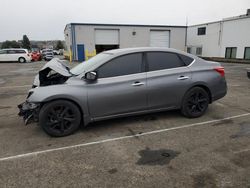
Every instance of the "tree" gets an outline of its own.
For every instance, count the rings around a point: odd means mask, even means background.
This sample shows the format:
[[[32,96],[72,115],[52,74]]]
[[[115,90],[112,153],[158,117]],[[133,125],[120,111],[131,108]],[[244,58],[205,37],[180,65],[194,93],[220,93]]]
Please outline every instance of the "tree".
[[[23,35],[22,46],[23,48],[27,49],[31,49],[31,45],[28,37],[26,36],[28,35]]]
[[[64,49],[64,45],[63,45],[62,41],[58,40],[56,46],[56,50],[63,49]]]
[[[20,48],[20,44],[16,41],[15,40],[11,41],[6,40],[8,41],[3,42],[1,47],[2,49],[9,48]]]

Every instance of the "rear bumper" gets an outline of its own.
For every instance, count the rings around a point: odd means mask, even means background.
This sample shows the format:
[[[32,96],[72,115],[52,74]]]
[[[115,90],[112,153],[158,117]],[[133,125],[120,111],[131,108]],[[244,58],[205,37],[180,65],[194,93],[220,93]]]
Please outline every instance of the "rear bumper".
[[[33,57],[28,56],[26,59],[26,62],[31,62],[32,58]]]
[[[225,95],[226,97],[227,91],[227,85],[226,80],[223,80],[222,83],[219,84],[219,88],[218,86],[216,89],[212,94],[212,102],[213,102],[224,97]]]
[[[225,91],[217,93],[217,94],[212,97],[212,102],[213,102],[222,98],[225,96],[226,96],[227,92],[227,90],[225,90]]]
[[[25,124],[26,125],[33,121],[33,122],[37,122],[38,120],[39,113],[40,109],[40,104],[31,103],[27,101],[25,101],[25,102],[18,105],[19,111],[18,115],[22,117],[23,117]]]

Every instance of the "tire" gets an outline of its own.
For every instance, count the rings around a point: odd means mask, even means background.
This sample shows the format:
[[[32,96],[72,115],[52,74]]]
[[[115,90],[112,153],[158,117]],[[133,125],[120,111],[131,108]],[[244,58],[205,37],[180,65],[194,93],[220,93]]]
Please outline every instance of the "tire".
[[[209,94],[203,88],[197,87],[193,87],[195,88],[191,88],[185,95],[183,99],[181,110],[182,114],[187,117],[192,118],[196,118],[202,116],[206,111],[208,107],[209,103]]]
[[[26,59],[22,57],[21,56],[18,60],[19,63],[25,63],[26,61]]]
[[[81,113],[78,107],[73,103],[69,101],[63,100],[58,100],[46,104],[43,106],[39,114],[39,124],[48,135],[55,137],[59,137],[66,136],[72,134],[79,128],[81,121]]]

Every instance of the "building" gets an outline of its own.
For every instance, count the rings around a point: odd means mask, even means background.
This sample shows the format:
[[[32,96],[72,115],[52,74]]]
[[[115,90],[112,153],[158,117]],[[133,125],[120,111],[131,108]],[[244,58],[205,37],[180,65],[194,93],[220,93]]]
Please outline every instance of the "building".
[[[71,23],[66,25],[64,32],[66,48],[71,54],[73,60],[82,61],[95,54],[107,50],[119,48],[136,47],[145,47],[149,46],[160,47],[169,47],[181,50],[185,50],[186,34],[187,26],[174,26],[152,25],[131,25],[109,24],[99,24],[77,23]]]
[[[220,21],[201,24],[197,25],[189,26],[187,30],[187,52],[200,56],[207,57],[214,57],[229,58],[236,59],[234,58],[244,59],[250,59],[250,9],[248,9],[247,14],[235,17],[227,18]]]

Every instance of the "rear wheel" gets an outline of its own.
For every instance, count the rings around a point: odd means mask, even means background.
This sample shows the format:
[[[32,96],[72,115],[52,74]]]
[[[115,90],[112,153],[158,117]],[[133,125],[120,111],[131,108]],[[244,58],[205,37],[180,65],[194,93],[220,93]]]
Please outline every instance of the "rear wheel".
[[[209,101],[209,95],[203,88],[197,87],[195,87],[191,89],[185,94],[183,101],[181,111],[183,115],[190,118],[194,118],[202,116],[206,111],[208,107]]]
[[[22,57],[21,56],[18,60],[19,63],[25,63],[26,61],[26,59]]]
[[[51,136],[60,137],[69,135],[75,132],[79,127],[81,120],[81,114],[79,108],[73,103],[69,101],[63,100],[57,100],[59,101],[55,101],[45,104],[42,108],[39,115],[39,125],[42,127],[45,132]]]

